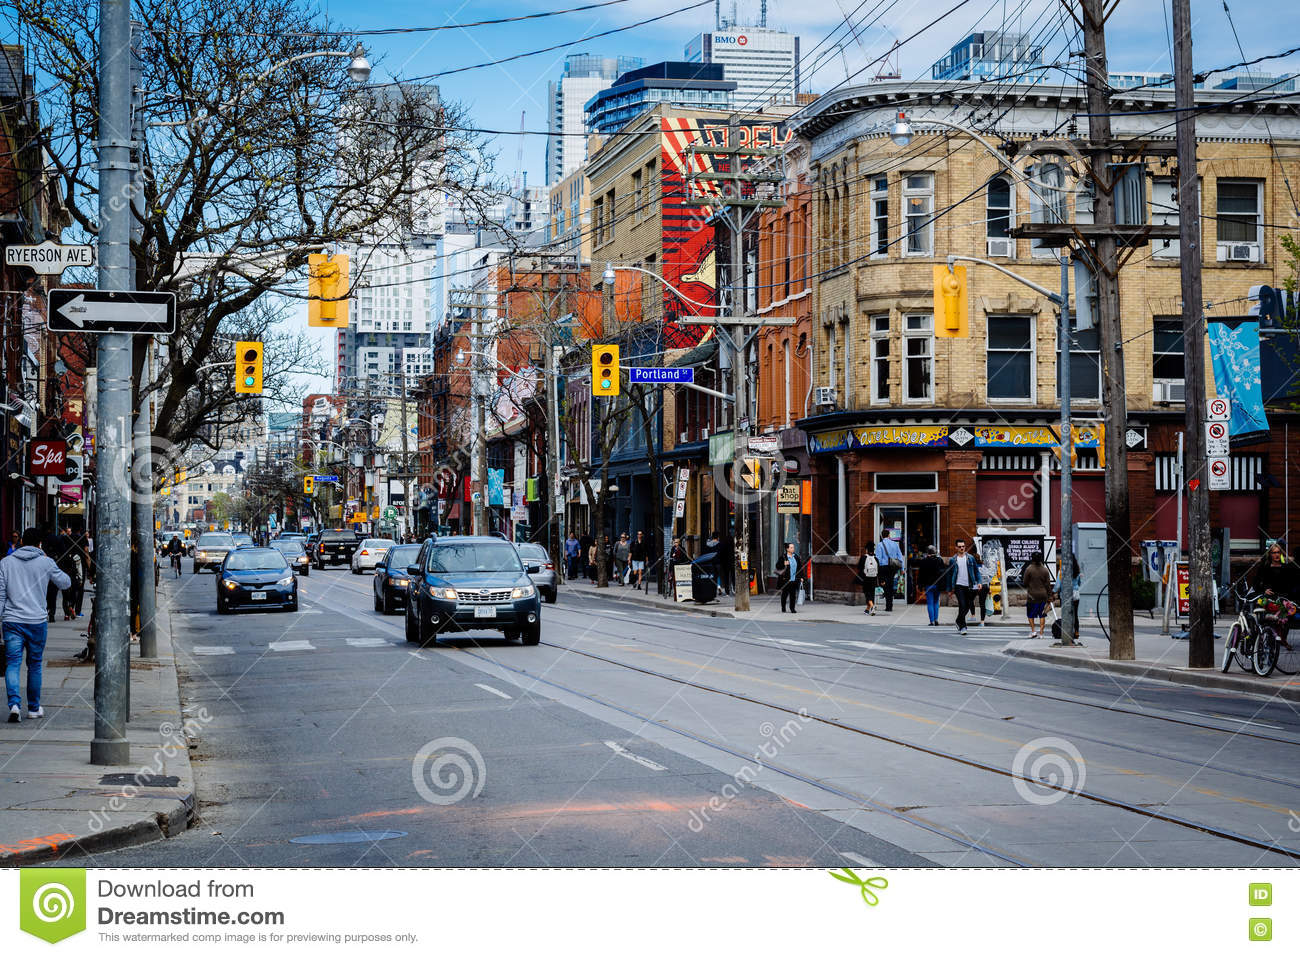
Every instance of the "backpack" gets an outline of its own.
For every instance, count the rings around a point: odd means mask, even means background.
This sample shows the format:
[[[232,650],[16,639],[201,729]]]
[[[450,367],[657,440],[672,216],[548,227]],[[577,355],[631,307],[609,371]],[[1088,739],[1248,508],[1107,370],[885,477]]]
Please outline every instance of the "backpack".
[[[861,574],[864,578],[874,578],[878,576],[879,568],[878,563],[874,556],[868,555],[864,558]]]

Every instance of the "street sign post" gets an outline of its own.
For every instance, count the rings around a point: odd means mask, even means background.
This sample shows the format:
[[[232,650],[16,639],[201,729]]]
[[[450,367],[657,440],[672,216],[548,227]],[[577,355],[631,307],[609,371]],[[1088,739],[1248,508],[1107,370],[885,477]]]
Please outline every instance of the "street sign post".
[[[1206,443],[1207,457],[1227,457],[1230,453],[1230,446],[1227,426],[1225,422],[1219,421],[1207,421],[1206,426]]]
[[[125,334],[170,335],[176,331],[175,293],[153,292],[129,292],[98,289],[73,289],[57,288],[49,291],[48,329],[57,332],[101,332]]]
[[[57,275],[70,266],[79,266],[90,267],[95,265],[95,247],[90,245],[62,245],[49,241],[34,245],[14,245],[6,247],[5,261],[7,266],[22,266],[44,275]]]
[[[629,384],[669,385],[673,384],[694,383],[694,367],[626,367],[629,377]]]
[[[1230,419],[1230,401],[1225,398],[1220,397],[1211,399],[1207,403],[1207,421],[1218,421],[1225,422]]]
[[[1228,456],[1220,457],[1211,456],[1207,460],[1207,470],[1209,478],[1208,487],[1211,491],[1218,491],[1231,490],[1231,480]]]
[[[316,483],[338,483],[338,475],[316,475],[312,477]]]

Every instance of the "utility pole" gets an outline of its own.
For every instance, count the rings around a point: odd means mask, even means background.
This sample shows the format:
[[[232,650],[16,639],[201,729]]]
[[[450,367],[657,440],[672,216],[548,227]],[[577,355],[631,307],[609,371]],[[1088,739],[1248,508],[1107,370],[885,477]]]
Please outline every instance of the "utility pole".
[[[1211,668],[1214,664],[1210,514],[1206,462],[1207,458],[1205,372],[1204,368],[1205,330],[1202,302],[1201,230],[1197,171],[1190,0],[1173,0],[1176,129],[1180,239],[1181,291],[1183,306],[1184,373],[1185,385],[1185,427],[1187,432],[1190,565],[1190,601],[1188,635],[1188,667]]]
[[[99,425],[95,487],[97,506],[96,534],[97,598],[95,605],[96,649],[95,653],[94,726],[90,762],[97,765],[127,765],[131,758],[126,732],[128,705],[129,655],[130,502],[125,485],[128,451],[132,443],[131,336],[114,332],[97,336],[97,420]],[[120,201],[131,189],[130,107],[131,103],[130,8],[128,0],[101,0],[99,8],[99,185],[98,286],[103,289],[126,292],[131,289],[130,208]]]
[[[1108,612],[1111,660],[1132,660],[1134,656],[1132,597],[1131,525],[1126,445],[1127,417],[1117,242],[1114,232],[1116,214],[1113,187],[1117,179],[1113,156],[1107,57],[1105,43],[1106,0],[1081,0],[1088,102],[1088,151],[1090,155],[1090,174],[1094,184],[1094,221],[1098,230],[1091,248],[1095,260],[1101,354],[1104,378],[1103,403],[1105,422],[1105,494],[1107,537]]]
[[[486,409],[486,390],[484,380],[484,345],[482,312],[486,305],[476,301],[474,309],[473,359],[472,392],[474,396],[473,475],[473,535],[487,535],[487,462],[485,429]],[[476,292],[474,298],[479,299],[482,295]]]
[[[732,365],[733,423],[732,487],[737,493],[733,505],[735,513],[735,532],[733,552],[734,610],[741,612],[750,610],[749,573],[749,496],[742,492],[745,454],[748,450],[748,408],[746,399],[747,365],[744,359],[745,326],[732,324],[726,331]],[[733,204],[730,208],[731,270],[731,310],[733,316],[745,316],[743,231],[746,215],[743,208]],[[739,115],[733,114],[729,117],[727,145],[730,149],[737,150],[740,142]],[[738,152],[730,156],[732,174],[739,173],[741,158]],[[737,200],[741,191],[741,184],[738,180],[731,183]]]
[[[139,655],[143,658],[157,658],[156,599],[154,576],[154,511],[151,436],[152,428],[151,406],[153,396],[145,394],[144,385],[151,377],[153,337],[138,336],[134,346],[142,353],[133,363],[137,373],[135,385],[136,409],[133,427],[132,481],[132,522],[134,541],[132,571],[137,599],[137,620],[135,629],[139,636]],[[131,214],[131,239],[137,250],[143,250],[145,127],[141,107],[142,66],[137,47],[142,27],[134,20],[131,25],[131,78],[132,130],[135,152]],[[137,276],[141,273],[131,261],[131,289],[137,288]]]
[[[1073,603],[1073,577],[1075,573],[1072,534],[1072,465],[1073,445],[1072,422],[1072,368],[1069,295],[1070,256],[1062,255],[1060,259],[1061,269],[1061,289],[1058,375],[1061,398],[1061,455],[1060,468],[1061,498],[1059,551],[1061,564],[1060,582],[1062,634],[1060,642],[1064,645],[1072,645],[1078,624],[1075,618]],[[1003,605],[1004,611],[1008,605],[1004,594]]]
[[[557,367],[555,359],[555,346],[548,331],[544,341],[544,369],[545,387],[547,391],[548,437],[549,452],[547,459],[550,468],[548,498],[550,503],[552,534],[548,536],[549,549],[558,574],[563,580],[565,529],[564,502],[560,472],[560,436]]]

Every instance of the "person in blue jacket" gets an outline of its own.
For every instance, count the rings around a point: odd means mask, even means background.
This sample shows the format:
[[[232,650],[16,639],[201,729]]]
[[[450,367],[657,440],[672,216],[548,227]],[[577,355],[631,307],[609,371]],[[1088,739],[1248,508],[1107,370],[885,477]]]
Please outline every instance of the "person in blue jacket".
[[[980,564],[975,555],[970,552],[967,541],[963,538],[956,538],[955,543],[955,554],[949,559],[946,586],[946,590],[954,592],[957,602],[957,616],[956,623],[959,634],[963,635],[967,634],[966,617],[969,612],[973,612],[972,596],[979,588],[981,581]]]

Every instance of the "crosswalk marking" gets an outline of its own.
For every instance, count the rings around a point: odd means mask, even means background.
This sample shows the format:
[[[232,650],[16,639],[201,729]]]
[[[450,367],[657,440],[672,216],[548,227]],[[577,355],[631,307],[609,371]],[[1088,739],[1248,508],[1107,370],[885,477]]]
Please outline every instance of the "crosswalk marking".
[[[229,646],[208,646],[198,645],[193,647],[192,653],[196,655],[232,655],[235,653],[233,648]]]
[[[632,761],[651,770],[658,771],[666,771],[667,768],[646,758],[631,752],[615,741],[605,741],[606,746],[620,756]]]
[[[307,651],[315,650],[315,646],[310,641],[304,640],[286,640],[270,642],[268,646],[271,651],[280,652]]]
[[[824,646],[818,643],[800,641],[792,639],[774,638],[766,636],[753,635],[752,637],[759,640],[790,646],[808,647],[819,648]]]
[[[487,684],[477,683],[474,686],[507,700],[512,700],[512,697],[508,694]]]
[[[873,860],[852,852],[838,851],[839,854],[846,859],[855,863],[862,867],[879,868],[885,866]]]
[[[374,647],[383,646],[389,644],[388,640],[380,637],[372,636],[364,636],[362,637],[349,637],[345,639],[347,644],[352,647]]]

